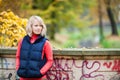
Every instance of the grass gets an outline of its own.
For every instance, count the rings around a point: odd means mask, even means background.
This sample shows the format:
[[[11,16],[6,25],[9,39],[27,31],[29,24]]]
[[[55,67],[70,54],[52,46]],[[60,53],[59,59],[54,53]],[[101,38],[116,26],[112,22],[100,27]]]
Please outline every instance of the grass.
[[[101,46],[104,48],[120,48],[120,36],[108,36],[110,37],[106,37],[101,43]]]
[[[65,29],[63,29],[56,37],[55,35],[56,39],[55,41],[51,41],[53,46],[55,46],[55,48],[79,48],[79,44],[81,40],[83,40],[87,38],[88,40],[88,38],[92,39],[93,35],[98,32],[94,32],[98,30],[93,30],[87,29],[89,30],[86,29],[82,30],[78,31],[80,30],[74,31],[68,31]]]

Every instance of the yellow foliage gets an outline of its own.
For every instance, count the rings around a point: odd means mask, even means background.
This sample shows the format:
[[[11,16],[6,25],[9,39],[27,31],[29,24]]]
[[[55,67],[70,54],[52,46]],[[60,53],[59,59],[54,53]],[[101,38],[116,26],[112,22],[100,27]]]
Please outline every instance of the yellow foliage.
[[[0,5],[2,1],[3,0],[0,0]]]
[[[27,19],[25,19],[21,18],[16,15],[11,11],[4,11],[0,13],[0,46],[12,47],[16,47],[18,42],[20,39],[21,38],[26,34],[25,29],[27,21]]]

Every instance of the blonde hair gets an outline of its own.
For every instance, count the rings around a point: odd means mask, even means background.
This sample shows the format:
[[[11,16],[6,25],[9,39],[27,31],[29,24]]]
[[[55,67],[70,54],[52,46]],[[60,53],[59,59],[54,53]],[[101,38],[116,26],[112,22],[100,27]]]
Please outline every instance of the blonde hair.
[[[28,21],[26,28],[26,30],[27,34],[31,37],[33,33],[32,32],[32,27],[34,20],[36,20],[43,26],[42,31],[40,35],[43,36],[47,35],[46,34],[47,28],[46,30],[46,25],[44,23],[43,19],[41,17],[37,16],[31,16]]]

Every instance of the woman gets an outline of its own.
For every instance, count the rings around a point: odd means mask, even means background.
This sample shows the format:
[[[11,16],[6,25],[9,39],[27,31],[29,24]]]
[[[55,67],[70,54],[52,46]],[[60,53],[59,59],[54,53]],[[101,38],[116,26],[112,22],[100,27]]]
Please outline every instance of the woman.
[[[42,19],[38,16],[31,16],[29,20],[28,21],[26,28],[26,31],[27,35],[21,40],[20,41],[18,44],[18,46],[16,54],[16,66],[17,74],[20,78],[20,80],[44,80],[48,79],[46,77],[46,73],[50,68],[52,66],[53,60],[53,55],[52,48],[49,41],[45,38],[46,32],[46,27]]]

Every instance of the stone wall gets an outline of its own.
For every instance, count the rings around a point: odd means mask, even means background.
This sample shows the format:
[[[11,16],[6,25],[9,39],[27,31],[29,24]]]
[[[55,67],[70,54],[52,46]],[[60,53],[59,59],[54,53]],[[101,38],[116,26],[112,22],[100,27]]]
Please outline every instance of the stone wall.
[[[120,80],[120,49],[69,49],[57,50],[55,49],[53,50],[54,54],[54,62],[52,67],[48,72],[47,74],[48,80]],[[15,56],[16,48],[0,48],[0,80],[2,80],[2,78],[8,78],[8,76],[9,76],[11,80],[15,80],[16,79],[15,62]]]

